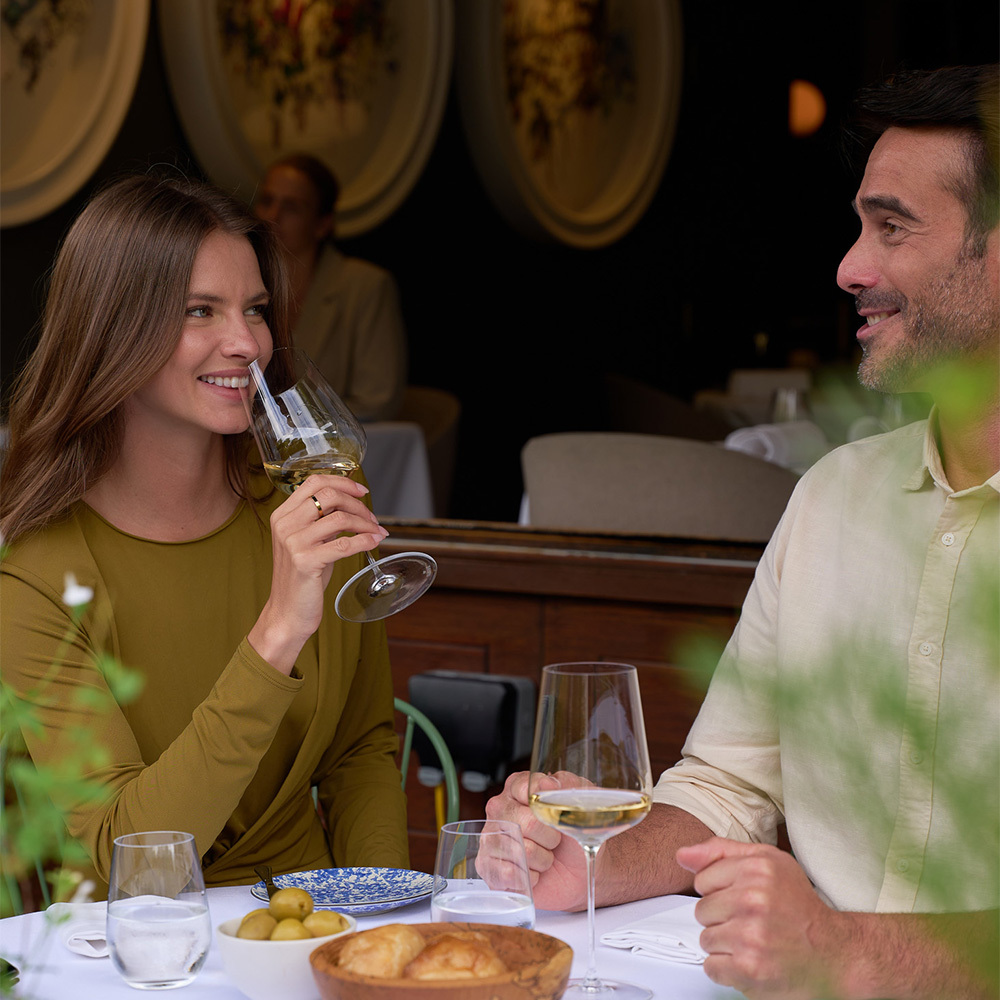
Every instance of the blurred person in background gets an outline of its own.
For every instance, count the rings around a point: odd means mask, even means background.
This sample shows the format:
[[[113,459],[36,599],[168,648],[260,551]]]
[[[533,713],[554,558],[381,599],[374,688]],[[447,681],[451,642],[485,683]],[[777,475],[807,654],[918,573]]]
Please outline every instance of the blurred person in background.
[[[387,271],[361,259],[346,256],[333,243],[335,211],[340,189],[337,179],[322,161],[306,154],[293,154],[272,164],[262,181],[253,205],[258,216],[272,224],[279,238],[290,279],[292,295],[290,315],[293,342],[308,354],[341,398],[361,421],[392,420],[400,409],[407,378],[407,345],[396,282]]]

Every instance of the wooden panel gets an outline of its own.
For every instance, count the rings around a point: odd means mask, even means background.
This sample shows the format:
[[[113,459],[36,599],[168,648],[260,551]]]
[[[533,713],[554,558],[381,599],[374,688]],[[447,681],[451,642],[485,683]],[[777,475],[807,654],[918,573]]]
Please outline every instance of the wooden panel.
[[[606,600],[691,604],[719,607],[740,606],[763,546],[753,543],[557,533],[529,529],[509,524],[464,525],[445,522],[414,523],[386,520],[393,534],[380,546],[384,554],[421,548],[434,556],[439,566],[437,587],[510,593],[588,597]]]
[[[396,697],[408,699],[408,677],[431,669],[450,669],[522,676],[536,676],[541,650],[541,604],[537,599],[526,596],[472,592],[435,587],[408,610],[386,621]]]
[[[651,761],[654,777],[677,760],[686,734],[700,706],[703,694],[703,679],[678,663],[678,657],[687,641],[708,638],[721,645],[728,637],[734,624],[735,614],[687,608],[552,599],[546,603],[545,630],[545,662],[581,660],[613,661],[631,663],[638,668]]]

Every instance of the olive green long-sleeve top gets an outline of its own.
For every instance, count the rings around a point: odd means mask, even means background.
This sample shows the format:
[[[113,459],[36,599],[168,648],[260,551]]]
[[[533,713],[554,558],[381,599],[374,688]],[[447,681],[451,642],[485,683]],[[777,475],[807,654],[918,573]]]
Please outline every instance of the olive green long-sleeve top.
[[[283,498],[278,494],[262,504],[241,503],[227,523],[203,538],[183,543],[154,542],[120,532],[81,502],[71,518],[15,544],[2,563],[0,658],[1,679],[34,704],[43,724],[40,732],[23,732],[35,762],[56,762],[72,743],[75,728],[86,726],[107,757],[88,774],[108,791],[102,802],[67,795],[59,802],[71,834],[87,848],[100,879],[108,880],[114,837],[137,830],[178,829],[194,833],[208,886],[256,882],[253,866],[266,861],[279,873],[338,865],[407,866],[405,799],[396,765],[391,678],[383,623],[355,624],[338,619],[332,603],[343,582],[361,566],[358,558],[335,563],[322,624],[299,655],[292,678],[284,676],[256,654],[246,637],[270,593],[272,561],[268,514]],[[145,685],[139,698],[121,706],[114,702],[99,664],[106,654],[143,673]],[[66,570],[95,592],[77,629],[62,598]],[[312,802],[314,784],[328,825],[325,832]]]

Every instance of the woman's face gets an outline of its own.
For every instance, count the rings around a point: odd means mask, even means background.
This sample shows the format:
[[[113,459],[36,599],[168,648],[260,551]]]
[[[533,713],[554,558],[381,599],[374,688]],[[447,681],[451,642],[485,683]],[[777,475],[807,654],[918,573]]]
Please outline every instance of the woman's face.
[[[271,224],[285,249],[294,257],[303,257],[314,253],[320,242],[330,234],[333,220],[330,214],[320,215],[319,198],[312,183],[305,174],[291,166],[279,165],[269,170],[260,188],[253,208],[257,216]]]
[[[248,383],[248,364],[260,356],[265,362],[271,357],[272,339],[264,315],[269,299],[254,251],[248,239],[216,231],[204,238],[191,270],[182,334],[172,356],[153,378],[130,398],[128,412],[130,431],[146,429],[150,434],[232,434],[247,430],[248,422],[238,387]]]

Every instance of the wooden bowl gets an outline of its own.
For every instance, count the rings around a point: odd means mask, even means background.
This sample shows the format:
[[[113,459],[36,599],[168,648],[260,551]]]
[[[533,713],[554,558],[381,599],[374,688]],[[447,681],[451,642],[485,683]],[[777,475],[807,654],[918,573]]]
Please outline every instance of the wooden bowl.
[[[411,925],[426,939],[445,933],[457,931],[478,931],[484,933],[509,971],[503,975],[478,979],[440,980],[386,979],[357,974],[338,968],[338,957],[344,945],[354,935],[346,935],[319,946],[310,957],[314,977],[323,1000],[428,1000],[437,996],[451,1000],[556,1000],[563,995],[570,972],[572,949],[563,941],[528,929],[480,923],[456,923],[437,922]]]

